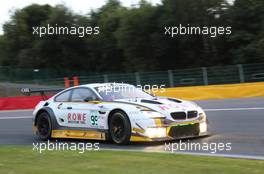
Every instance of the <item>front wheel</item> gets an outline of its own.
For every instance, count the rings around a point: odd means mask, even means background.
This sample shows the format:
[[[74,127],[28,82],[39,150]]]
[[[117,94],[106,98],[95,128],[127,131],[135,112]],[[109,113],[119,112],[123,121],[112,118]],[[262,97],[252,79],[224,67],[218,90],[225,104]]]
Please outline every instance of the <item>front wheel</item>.
[[[36,125],[37,127],[37,133],[38,137],[42,140],[47,140],[51,138],[51,134],[52,130],[51,121],[48,113],[44,112],[42,113],[38,116]]]
[[[120,144],[126,144],[129,142],[131,135],[131,127],[130,122],[127,116],[124,112],[120,111],[116,112],[111,116],[111,117],[109,121],[109,133],[112,141],[113,140],[115,143]]]

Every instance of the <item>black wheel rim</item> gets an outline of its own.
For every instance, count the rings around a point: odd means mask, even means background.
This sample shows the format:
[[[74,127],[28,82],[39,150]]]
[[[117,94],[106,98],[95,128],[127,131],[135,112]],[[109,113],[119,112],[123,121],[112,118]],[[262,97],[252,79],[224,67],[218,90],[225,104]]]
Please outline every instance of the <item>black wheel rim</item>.
[[[124,122],[122,118],[118,117],[117,117],[113,119],[112,124],[111,130],[112,138],[117,141],[123,140],[122,139],[124,136],[125,130],[124,126]]]
[[[50,128],[49,122],[46,118],[42,117],[43,118],[40,118],[38,126],[38,131],[41,136],[47,136],[49,132]]]

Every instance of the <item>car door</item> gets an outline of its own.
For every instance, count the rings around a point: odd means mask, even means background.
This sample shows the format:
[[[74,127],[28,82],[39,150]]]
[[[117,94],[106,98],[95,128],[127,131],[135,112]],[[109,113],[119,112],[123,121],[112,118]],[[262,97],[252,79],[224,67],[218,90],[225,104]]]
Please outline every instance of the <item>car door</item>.
[[[73,89],[70,89],[63,92],[54,98],[54,103],[52,105],[53,111],[55,115],[57,121],[60,126],[68,126],[68,123],[66,121],[68,112],[71,110],[70,98],[72,94]]]
[[[67,116],[66,121],[68,122],[68,126],[71,127],[79,127],[88,128],[103,129],[105,128],[105,124],[104,119],[101,118],[99,113],[101,109],[100,105],[102,105],[95,102],[90,102],[93,101],[98,100],[98,98],[94,92],[90,89],[86,87],[80,87],[73,89],[73,90],[70,101],[68,106]]]

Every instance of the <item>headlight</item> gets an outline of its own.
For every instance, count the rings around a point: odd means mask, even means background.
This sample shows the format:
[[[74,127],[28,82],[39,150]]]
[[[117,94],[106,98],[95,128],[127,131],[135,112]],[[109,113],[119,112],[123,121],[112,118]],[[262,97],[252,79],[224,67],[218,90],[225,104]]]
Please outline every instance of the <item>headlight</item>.
[[[166,128],[147,128],[146,133],[146,135],[150,138],[159,138],[166,137]]]
[[[142,111],[142,112],[146,117],[151,118],[164,118],[165,116],[158,112],[152,111]]]
[[[207,131],[207,123],[205,122],[203,122],[199,124],[200,133],[208,132]]]
[[[200,112],[202,113],[199,113],[199,118],[197,118],[201,121],[206,121],[206,116],[204,112]]]

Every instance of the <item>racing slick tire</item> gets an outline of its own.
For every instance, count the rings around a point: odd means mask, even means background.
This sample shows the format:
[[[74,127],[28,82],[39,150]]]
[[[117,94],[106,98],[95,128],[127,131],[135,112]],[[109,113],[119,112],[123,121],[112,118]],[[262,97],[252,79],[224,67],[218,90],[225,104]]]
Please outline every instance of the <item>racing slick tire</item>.
[[[39,138],[39,139],[44,140],[44,141],[49,139],[51,138],[52,126],[50,117],[48,113],[44,112],[42,113],[38,116],[36,124],[37,130],[37,134]]]
[[[129,120],[127,116],[124,112],[120,111],[118,111],[114,113],[113,114],[110,118],[109,123],[109,131],[110,139],[117,144],[125,144],[129,143],[131,135],[131,125]]]

